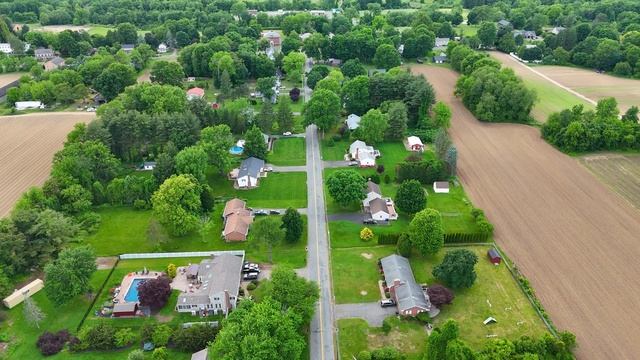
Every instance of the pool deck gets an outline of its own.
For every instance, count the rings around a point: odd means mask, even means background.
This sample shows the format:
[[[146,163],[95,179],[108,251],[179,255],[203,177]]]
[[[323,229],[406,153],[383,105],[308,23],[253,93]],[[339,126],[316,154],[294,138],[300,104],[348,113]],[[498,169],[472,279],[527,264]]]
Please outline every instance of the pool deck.
[[[113,297],[116,301],[117,299],[117,303],[126,303],[125,297],[129,290],[132,284],[134,279],[154,279],[159,277],[163,272],[149,271],[149,273],[145,275],[137,274],[135,272],[125,275],[121,283],[120,287],[120,291],[117,296]]]

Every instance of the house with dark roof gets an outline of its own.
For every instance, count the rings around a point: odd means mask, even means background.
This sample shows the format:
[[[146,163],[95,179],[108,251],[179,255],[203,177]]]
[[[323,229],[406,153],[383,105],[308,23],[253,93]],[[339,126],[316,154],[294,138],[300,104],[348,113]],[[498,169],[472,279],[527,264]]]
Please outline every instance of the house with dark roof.
[[[414,317],[423,312],[429,312],[432,308],[429,298],[425,290],[416,282],[408,259],[398,255],[394,254],[380,259],[380,265],[383,271],[386,286],[396,304],[399,314],[405,316],[410,316]]]
[[[380,222],[392,220],[397,220],[398,216],[392,198],[383,198],[379,185],[372,182],[373,181],[367,181],[366,197],[363,201],[363,208],[366,215],[367,213],[367,219],[371,219]]]
[[[530,40],[535,40],[538,38],[536,33],[535,31],[521,30],[513,30],[513,37],[521,36],[525,39]]]
[[[233,169],[229,174],[229,179],[235,180],[234,187],[241,189],[249,189],[259,186],[259,178],[268,176],[265,170],[265,164],[264,160],[253,157],[250,157],[242,161],[239,168]]]
[[[45,62],[43,66],[46,71],[49,71],[61,68],[65,65],[65,61],[63,58],[59,57],[56,56],[50,60],[46,62]]]
[[[34,50],[34,55],[37,60],[49,60],[53,58],[55,56],[53,50],[48,48],[38,48]]]
[[[121,48],[126,54],[130,54],[133,50],[135,47],[135,45],[133,44],[123,44],[121,47]]]
[[[446,54],[442,53],[439,55],[437,55],[433,57],[433,62],[437,64],[441,64],[447,61],[447,57]]]
[[[497,22],[499,23],[497,23],[500,28],[505,28],[511,26],[511,24],[508,20],[504,19],[501,20]]]
[[[236,307],[241,279],[241,275],[244,259],[244,255],[222,254],[200,262],[195,286],[191,287],[188,291],[180,294],[176,304],[176,311],[196,315],[222,314],[227,315],[230,311]]]

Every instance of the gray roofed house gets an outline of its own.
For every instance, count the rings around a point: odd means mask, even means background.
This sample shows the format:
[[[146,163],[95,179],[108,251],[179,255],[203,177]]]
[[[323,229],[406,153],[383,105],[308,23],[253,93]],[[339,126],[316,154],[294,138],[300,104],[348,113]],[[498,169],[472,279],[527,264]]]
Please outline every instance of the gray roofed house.
[[[135,48],[135,45],[133,44],[122,44],[122,46],[121,47],[124,52],[128,54],[129,53]]]
[[[367,184],[367,193],[371,193],[372,192],[379,195],[382,195],[379,185],[371,181],[368,181]]]
[[[433,57],[433,62],[439,64],[446,62],[447,58],[446,54],[442,54]]]
[[[250,157],[244,160],[243,160],[238,170],[236,181],[236,185],[240,188],[252,188],[258,186],[258,179],[267,175],[264,171],[265,164],[264,160],[253,157]]]
[[[34,50],[34,56],[39,60],[48,60],[54,57],[54,53],[52,49],[46,48],[38,48]]]
[[[513,36],[514,38],[518,36],[519,35],[523,37],[525,39],[533,40],[537,39],[537,35],[535,31],[521,30],[513,30]]]
[[[511,23],[507,20],[503,19],[499,21],[498,20],[498,25],[503,28],[510,26],[511,26]]]
[[[447,47],[448,44],[450,40],[450,38],[435,38],[435,42],[434,49],[442,48]]]
[[[63,58],[56,56],[57,57],[53,57],[50,61],[45,62],[43,66],[45,70],[49,71],[57,69],[65,65],[65,61]]]
[[[199,287],[194,288],[179,295],[176,306],[178,312],[226,314],[236,306],[241,279],[241,275],[244,257],[230,254],[222,254],[209,259],[202,260],[198,267],[197,279],[199,283]]]
[[[384,274],[385,281],[389,290],[397,305],[398,311],[401,315],[414,316],[421,312],[427,312],[431,310],[431,305],[427,295],[420,285],[416,282],[408,259],[398,255],[394,254],[381,259],[380,261]]]

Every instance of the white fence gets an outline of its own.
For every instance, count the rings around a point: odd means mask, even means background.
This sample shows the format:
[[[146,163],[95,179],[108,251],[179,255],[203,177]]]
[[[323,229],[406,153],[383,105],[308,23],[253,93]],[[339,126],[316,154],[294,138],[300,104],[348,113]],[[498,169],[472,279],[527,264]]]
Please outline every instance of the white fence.
[[[246,251],[242,250],[232,250],[230,251],[211,251],[189,252],[180,252],[158,253],[142,253],[122,254],[118,257],[122,260],[133,259],[144,259],[167,258],[173,258],[196,257],[202,257],[219,256],[225,254],[240,256],[244,256]]]

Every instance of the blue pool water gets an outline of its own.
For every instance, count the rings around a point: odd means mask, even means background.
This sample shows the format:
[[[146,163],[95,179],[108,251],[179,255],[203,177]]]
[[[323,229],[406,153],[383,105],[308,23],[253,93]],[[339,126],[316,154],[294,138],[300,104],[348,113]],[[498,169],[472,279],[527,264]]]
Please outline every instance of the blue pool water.
[[[242,154],[244,150],[243,147],[235,146],[234,146],[230,148],[229,152],[234,155],[238,155]]]
[[[137,302],[139,301],[138,296],[138,287],[141,283],[145,281],[145,279],[134,279],[131,284],[124,299],[127,302]]]

